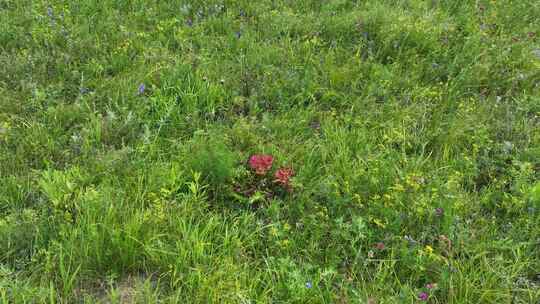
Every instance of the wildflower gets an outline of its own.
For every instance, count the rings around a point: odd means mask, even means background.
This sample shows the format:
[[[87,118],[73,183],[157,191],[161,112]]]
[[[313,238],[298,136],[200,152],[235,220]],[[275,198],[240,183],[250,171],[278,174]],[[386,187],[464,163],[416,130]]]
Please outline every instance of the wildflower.
[[[430,289],[434,289],[437,288],[437,284],[435,283],[428,283],[426,286],[426,288],[432,290]]]
[[[252,155],[249,159],[249,166],[254,170],[257,175],[265,175],[267,172],[272,166],[273,161],[273,157],[270,155],[265,155],[259,154],[257,155]]]
[[[47,9],[47,15],[49,18],[51,27],[54,27],[56,24],[55,18],[53,10],[53,8],[49,6]]]
[[[243,34],[239,31],[235,33],[236,38],[239,39],[240,39],[242,35]]]
[[[376,243],[375,247],[379,250],[384,250],[385,248],[385,244],[383,242],[380,242]]]
[[[419,300],[423,301],[427,301],[429,297],[429,295],[425,292],[420,292],[418,296]]]
[[[138,94],[140,95],[144,94],[146,87],[144,83],[141,83],[138,88]]]
[[[435,215],[439,217],[443,216],[444,214],[444,209],[439,207],[440,208],[436,208],[435,211]]]
[[[64,37],[65,39],[69,39],[69,34],[65,27],[63,25],[61,28],[61,33]]]
[[[275,181],[280,184],[284,186],[289,186],[290,180],[290,179],[294,174],[293,170],[290,168],[279,168],[275,173]]]
[[[312,282],[308,281],[309,282],[306,282],[305,286],[307,287],[305,288],[311,289],[312,287]]]
[[[373,251],[371,250],[367,252],[369,253],[367,255],[369,259],[370,257],[370,259],[374,258],[375,255]]]
[[[47,7],[47,15],[50,17],[48,18],[54,19],[54,15],[52,7],[48,6],[50,7]]]

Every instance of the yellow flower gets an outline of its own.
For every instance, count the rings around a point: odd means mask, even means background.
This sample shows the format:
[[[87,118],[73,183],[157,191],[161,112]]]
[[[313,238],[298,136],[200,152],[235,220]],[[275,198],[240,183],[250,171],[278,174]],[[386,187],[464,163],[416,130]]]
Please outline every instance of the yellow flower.
[[[399,184],[396,184],[393,188],[393,190],[401,192],[405,191],[405,188],[402,186],[404,185],[402,185],[398,183]]]
[[[277,231],[276,227],[272,227],[270,230],[271,235],[273,236],[277,236],[278,234],[278,229]]]

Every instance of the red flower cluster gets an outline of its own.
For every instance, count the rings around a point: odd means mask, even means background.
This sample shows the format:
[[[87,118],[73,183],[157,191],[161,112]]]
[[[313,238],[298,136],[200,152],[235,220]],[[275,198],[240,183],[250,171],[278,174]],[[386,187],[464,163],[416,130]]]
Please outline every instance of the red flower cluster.
[[[290,179],[294,174],[294,170],[293,172],[292,168],[288,168],[284,167],[286,168],[281,168],[276,171],[275,174],[275,182],[276,182],[284,186],[289,186],[290,180]]]
[[[248,163],[249,167],[262,179],[256,179],[259,187],[266,188],[269,193],[273,193],[272,189],[271,184],[267,184],[267,178],[273,164],[274,158],[272,155],[256,154],[249,157]],[[291,192],[292,188],[290,183],[291,179],[294,175],[293,169],[288,167],[281,167],[277,169],[273,175],[274,177],[273,183],[280,186],[289,192]]]
[[[266,155],[258,154],[256,155],[252,155],[249,160],[249,165],[251,169],[255,170],[255,173],[259,175],[264,175],[269,171],[272,166],[273,161],[273,157],[270,155]]]

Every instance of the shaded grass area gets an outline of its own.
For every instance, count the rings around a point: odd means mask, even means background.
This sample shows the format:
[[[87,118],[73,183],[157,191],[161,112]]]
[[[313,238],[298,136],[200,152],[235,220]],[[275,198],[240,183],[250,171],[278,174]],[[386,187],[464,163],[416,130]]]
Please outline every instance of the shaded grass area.
[[[416,303],[426,291],[428,303],[534,303],[540,300],[540,125],[540,5],[535,1],[134,1],[56,1],[0,0],[0,302],[14,303]],[[248,156],[262,153],[274,156],[274,167],[293,167],[292,191],[276,191],[271,179],[257,178],[247,165]],[[265,191],[237,191],[255,187]]]

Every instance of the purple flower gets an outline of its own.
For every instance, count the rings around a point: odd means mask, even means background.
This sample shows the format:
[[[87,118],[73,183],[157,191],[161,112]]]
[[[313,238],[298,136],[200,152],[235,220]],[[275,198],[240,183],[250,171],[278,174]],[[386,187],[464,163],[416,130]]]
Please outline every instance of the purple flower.
[[[425,292],[420,292],[418,296],[419,300],[423,301],[427,301],[429,297],[429,295]]]
[[[307,287],[305,288],[311,289],[312,288],[312,284],[309,280],[308,282],[306,282],[305,286]]]
[[[140,95],[144,94],[146,87],[144,83],[141,83],[138,88],[138,94]]]
[[[438,208],[436,208],[435,211],[435,215],[439,217],[443,216],[444,214],[444,209],[440,207]]]

